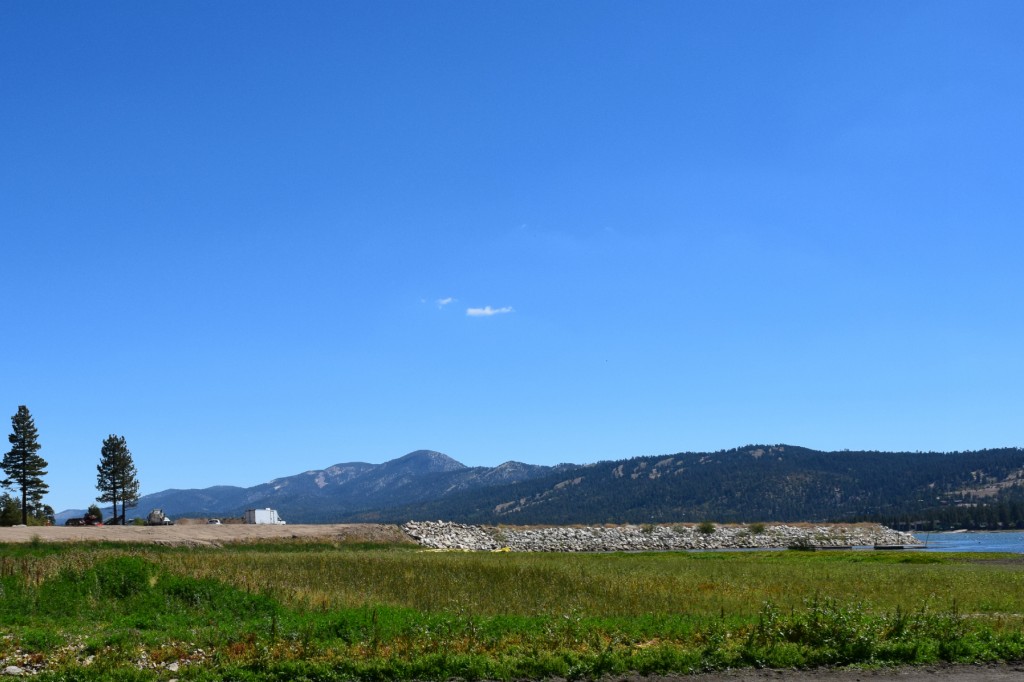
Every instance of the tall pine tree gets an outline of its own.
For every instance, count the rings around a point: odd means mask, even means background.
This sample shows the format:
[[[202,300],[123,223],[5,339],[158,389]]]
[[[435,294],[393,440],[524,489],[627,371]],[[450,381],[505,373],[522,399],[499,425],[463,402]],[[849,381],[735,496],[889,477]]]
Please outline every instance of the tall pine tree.
[[[38,433],[33,419],[26,406],[22,405],[12,417],[12,434],[8,437],[12,447],[4,456],[0,466],[7,478],[0,482],[0,486],[20,492],[22,524],[27,524],[30,510],[42,509],[42,498],[48,492],[49,488],[42,478],[46,473],[47,462],[37,454],[41,446],[38,442]]]
[[[126,508],[135,506],[139,496],[139,483],[137,479],[137,471],[124,437],[111,434],[103,442],[101,450],[101,460],[97,467],[97,488],[102,494],[95,499],[101,502],[109,502],[113,504],[113,520],[123,522]],[[121,502],[121,515],[118,514],[118,502]]]

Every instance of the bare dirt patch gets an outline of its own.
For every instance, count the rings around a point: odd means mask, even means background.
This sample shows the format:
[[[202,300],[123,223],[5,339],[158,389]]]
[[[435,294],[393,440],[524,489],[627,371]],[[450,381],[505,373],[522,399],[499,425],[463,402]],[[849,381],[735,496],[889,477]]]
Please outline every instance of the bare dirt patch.
[[[6,527],[0,528],[0,543],[20,543],[31,542],[36,538],[43,542],[114,542],[147,543],[174,546],[217,546],[227,544],[272,541],[297,541],[347,543],[358,542],[381,543],[413,543],[411,539],[396,525],[376,524],[257,525],[235,524],[212,525],[200,524],[179,524],[171,526],[102,526],[70,527],[54,526]]]

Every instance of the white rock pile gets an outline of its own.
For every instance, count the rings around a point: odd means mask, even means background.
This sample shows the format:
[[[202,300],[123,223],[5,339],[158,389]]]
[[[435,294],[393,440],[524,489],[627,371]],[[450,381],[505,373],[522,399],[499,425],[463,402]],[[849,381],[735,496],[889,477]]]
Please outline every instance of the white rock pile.
[[[417,522],[411,521],[402,526],[403,531],[423,546],[435,549],[487,551],[500,549],[502,545],[495,539],[491,531],[481,526],[468,525],[442,521],[432,522]]]
[[[643,525],[531,528],[488,527],[445,522],[420,522],[410,521],[401,528],[423,547],[452,550],[486,551],[507,548],[513,551],[548,552],[593,552],[683,550],[762,549],[796,546],[820,548],[856,546],[914,546],[922,544],[911,535],[874,524],[805,526],[793,526],[780,524],[743,526],[717,526],[710,532],[690,524],[664,525]]]

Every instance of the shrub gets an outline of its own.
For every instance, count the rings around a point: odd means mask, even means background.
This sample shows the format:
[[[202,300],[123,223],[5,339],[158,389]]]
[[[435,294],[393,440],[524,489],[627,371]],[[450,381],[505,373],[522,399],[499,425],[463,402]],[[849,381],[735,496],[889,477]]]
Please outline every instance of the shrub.
[[[765,524],[760,522],[756,522],[749,525],[747,530],[752,534],[757,535],[765,533],[766,528]]]
[[[101,596],[117,598],[126,598],[149,589],[150,585],[150,577],[155,574],[155,567],[149,562],[138,557],[114,557],[97,563],[94,570]]]
[[[20,505],[17,499],[7,493],[2,493],[0,496],[0,526],[12,526],[21,523],[21,510]]]
[[[697,525],[697,530],[701,533],[707,535],[713,534],[716,528],[714,523],[710,521],[703,521]]]

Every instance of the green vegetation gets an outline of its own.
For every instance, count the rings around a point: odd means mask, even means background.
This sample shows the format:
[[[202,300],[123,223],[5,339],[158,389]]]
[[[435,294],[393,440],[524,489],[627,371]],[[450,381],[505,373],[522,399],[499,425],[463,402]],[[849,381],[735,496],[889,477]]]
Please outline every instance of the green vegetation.
[[[763,552],[576,555],[496,553],[434,553],[405,548],[314,544],[248,545],[220,549],[93,545],[62,546],[37,542],[0,549],[0,665],[38,666],[40,679],[318,680],[584,678],[635,671],[651,674],[747,666],[797,666],[1015,660],[1024,659],[1024,568],[1017,557],[868,552],[826,553]]]
[[[6,492],[0,494],[0,526],[12,526],[21,522],[21,507],[19,501]]]
[[[139,485],[136,468],[124,437],[111,434],[103,442],[101,449],[101,459],[97,467],[97,490],[101,493],[97,501],[112,503],[112,522],[124,524],[126,509],[137,504],[139,497]],[[121,501],[121,513],[118,513],[118,501]]]
[[[37,453],[41,447],[38,441],[38,433],[33,419],[27,407],[22,404],[11,418],[12,432],[8,437],[11,447],[0,462],[0,469],[8,477],[0,481],[0,486],[17,492],[20,501],[21,523],[28,525],[30,521],[43,522],[54,514],[49,506],[42,504],[42,498],[49,489],[43,478],[46,474],[47,462]]]
[[[906,503],[901,510],[882,514],[878,513],[855,517],[859,520],[878,522],[893,528],[908,530],[939,530],[957,528],[976,530],[1024,529],[1024,486],[1014,485],[990,495],[978,496],[966,493],[957,499],[958,504],[922,509]]]

